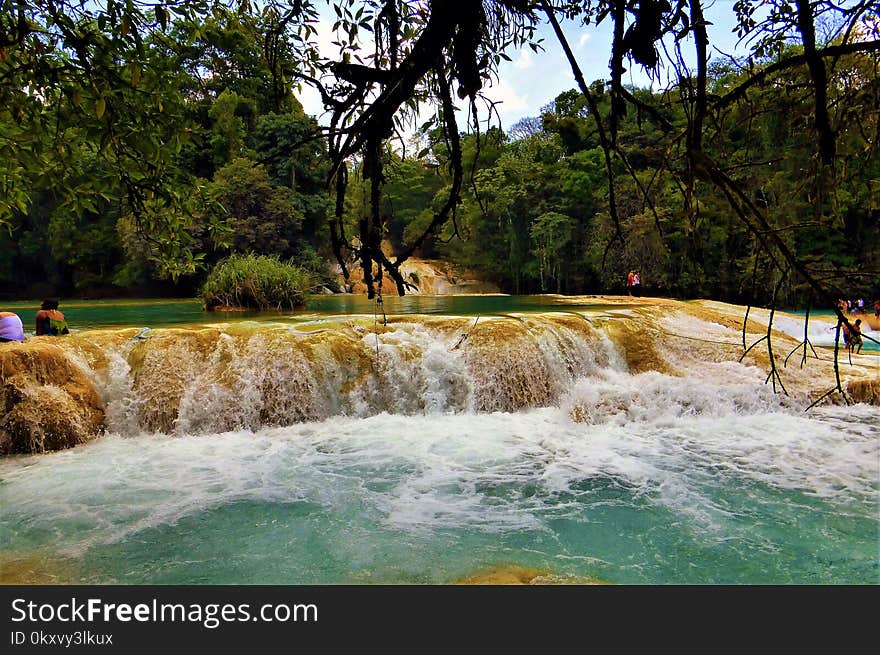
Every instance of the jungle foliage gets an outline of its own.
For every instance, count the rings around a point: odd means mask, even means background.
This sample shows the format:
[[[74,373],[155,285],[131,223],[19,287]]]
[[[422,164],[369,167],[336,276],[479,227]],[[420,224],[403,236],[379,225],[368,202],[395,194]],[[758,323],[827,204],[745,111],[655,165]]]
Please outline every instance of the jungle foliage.
[[[333,256],[345,274],[363,276],[372,295],[381,276],[389,275],[403,294],[408,287],[398,268],[411,255],[449,258],[498,283],[506,292],[618,292],[628,269],[639,268],[646,286],[659,293],[740,301],[826,302],[839,294],[880,296],[878,225],[880,213],[880,85],[876,7],[868,1],[737,0],[732,13],[749,52],[738,60],[713,55],[702,0],[428,0],[331,0],[340,57],[331,60],[316,47],[317,2],[182,0],[78,3],[67,0],[0,0],[0,227],[0,288],[8,295],[195,292],[209,267],[230,254],[262,254],[295,261],[330,281],[324,261]],[[536,28],[548,20],[568,56],[575,87],[503,133],[501,126],[485,127],[493,112],[480,98],[515,48],[541,49]],[[608,79],[587,83],[566,40],[563,20],[576,21],[582,30],[607,20],[613,27]],[[662,93],[627,87],[622,72],[633,65],[669,77]],[[318,88],[327,110],[323,129],[295,99],[302,83]],[[404,156],[393,140],[426,111],[431,117],[417,129],[418,146]]]

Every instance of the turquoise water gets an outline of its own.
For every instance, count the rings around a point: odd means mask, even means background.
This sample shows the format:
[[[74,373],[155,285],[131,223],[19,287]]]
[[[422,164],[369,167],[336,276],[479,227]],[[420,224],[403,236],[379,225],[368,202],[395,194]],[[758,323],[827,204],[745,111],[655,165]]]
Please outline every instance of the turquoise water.
[[[280,312],[206,312],[197,300],[179,300],[73,301],[60,305],[72,330],[109,327],[162,327],[246,320],[255,321],[303,320],[318,315],[353,314],[382,315],[382,306],[362,295],[346,294],[312,296],[307,307],[301,310]],[[470,316],[535,311],[564,308],[573,309],[588,307],[593,309],[620,308],[620,304],[612,305],[604,303],[601,298],[567,298],[562,296],[392,296],[383,298],[383,305],[387,314],[439,314]],[[9,302],[0,309],[18,313],[27,329],[32,331],[40,302]]]
[[[0,463],[3,550],[74,561],[72,578],[89,583],[447,583],[487,566],[512,564],[617,583],[862,583],[879,584],[877,463],[880,420],[860,407],[855,416],[829,412],[809,418],[784,412],[690,417],[659,414],[657,421],[584,426],[572,423],[554,407],[515,414],[409,417],[382,415],[367,419],[333,419],[317,424],[198,437],[107,437],[89,446],[42,457],[18,458]]]
[[[166,326],[204,322],[212,315],[204,311],[200,303],[194,300],[142,300],[119,301],[80,301],[62,302],[59,308],[64,314],[71,330],[77,330],[107,327],[119,327]],[[33,332],[37,312],[41,303],[37,301],[31,302],[17,302],[0,305],[3,310],[15,312],[22,319],[26,332]]]
[[[577,511],[546,511],[539,529],[498,532],[447,529],[418,534],[384,528],[380,512],[330,514],[321,506],[308,501],[285,503],[240,501],[182,520],[175,525],[145,530],[135,540],[90,551],[88,580],[99,582],[178,584],[225,583],[259,584],[396,583],[446,583],[505,561],[571,576],[589,576],[621,584],[879,583],[875,542],[853,539],[853,534],[870,534],[876,523],[868,516],[844,512],[831,513],[809,497],[756,487],[749,490],[749,506],[727,521],[724,536],[695,533],[679,516],[609,479],[594,479],[582,484],[591,488],[594,497]],[[736,508],[742,500],[718,494],[717,502]],[[531,490],[520,486],[504,490],[509,495],[527,495]],[[801,507],[793,516],[792,506]]]
[[[832,310],[813,310],[810,317],[816,317],[820,321],[810,322],[810,337],[814,345],[833,347],[836,333],[836,313]],[[880,352],[880,332],[871,330],[870,326],[863,320],[861,327],[864,336],[862,352]],[[802,325],[796,330],[789,330],[789,333],[802,339],[803,329]],[[840,347],[843,359],[846,357],[843,336],[840,336]],[[787,313],[800,318],[804,316],[804,311],[794,310]],[[850,320],[856,320],[851,315]]]

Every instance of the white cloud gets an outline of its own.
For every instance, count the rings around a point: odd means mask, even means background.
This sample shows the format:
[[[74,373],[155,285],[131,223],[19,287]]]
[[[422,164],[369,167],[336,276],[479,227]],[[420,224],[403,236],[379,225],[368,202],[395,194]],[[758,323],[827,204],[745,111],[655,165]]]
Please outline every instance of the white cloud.
[[[511,84],[503,80],[483,89],[483,94],[491,101],[498,103],[495,108],[500,115],[503,126],[507,127],[515,122],[529,109],[529,102],[526,94],[518,93],[517,86],[522,86],[515,83]]]
[[[303,82],[301,86],[301,90],[294,88],[294,94],[301,104],[306,114],[312,116],[321,116],[325,111],[320,94],[316,89],[307,83]]]
[[[312,23],[317,32],[310,37],[309,42],[314,43],[321,57],[339,59],[339,47],[331,43],[337,39],[332,29],[332,23],[323,17]],[[301,90],[295,88],[294,93],[303,106],[306,114],[319,117],[326,112],[320,94],[317,89],[303,79],[300,83]]]
[[[522,49],[519,56],[513,63],[514,67],[520,70],[526,70],[532,68],[534,62],[531,51],[527,49]]]
[[[337,35],[332,29],[332,23],[328,20],[321,18],[312,24],[316,29],[316,34],[309,40],[317,44],[318,52],[324,57],[334,59],[338,59],[340,50],[338,46],[334,45],[333,41],[337,40]]]
[[[591,35],[590,33],[584,33],[580,38],[578,42],[576,47],[579,49],[583,47],[587,42],[590,39]]]

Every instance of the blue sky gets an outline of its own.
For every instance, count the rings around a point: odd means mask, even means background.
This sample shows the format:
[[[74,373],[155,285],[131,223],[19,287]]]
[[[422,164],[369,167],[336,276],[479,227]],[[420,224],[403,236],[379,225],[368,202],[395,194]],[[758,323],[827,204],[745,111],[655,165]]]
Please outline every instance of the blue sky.
[[[534,52],[529,48],[508,52],[511,62],[502,61],[498,78],[490,88],[484,90],[487,97],[499,103],[496,107],[505,130],[525,116],[538,116],[541,108],[562,92],[576,86],[569,64],[550,26],[546,24],[539,28],[539,36],[543,38],[544,51]],[[564,31],[587,81],[607,79],[612,27],[610,19],[599,25],[584,26],[570,21],[563,24]],[[729,54],[740,54],[744,52],[733,29],[734,19],[733,0],[717,0],[705,8],[711,46]],[[324,112],[316,91],[305,89],[299,96],[307,113],[319,116]],[[640,86],[650,86],[650,79],[637,65],[626,73],[625,81]],[[319,47],[323,53],[332,39],[329,31],[332,20],[328,19],[319,26]],[[692,49],[692,41],[686,40],[681,43],[686,55],[688,49]],[[721,56],[717,51],[712,56]]]
[[[508,54],[514,61],[502,63],[499,73],[499,83],[486,93],[494,100],[502,100],[503,104],[499,109],[504,126],[508,127],[524,116],[538,116],[541,108],[560,93],[576,86],[569,64],[550,26],[544,24],[538,31],[544,39],[545,52],[533,53],[529,48]],[[609,18],[601,24],[585,26],[567,21],[563,26],[567,39],[574,52],[586,80],[607,79],[613,28]],[[728,54],[737,52],[737,36],[732,30],[734,22],[733,0],[715,0],[714,4],[706,9],[707,21],[714,23],[708,27],[711,44]],[[625,82],[647,87],[652,83],[640,66],[634,65],[625,73]],[[683,50],[692,49],[692,41],[681,42]]]

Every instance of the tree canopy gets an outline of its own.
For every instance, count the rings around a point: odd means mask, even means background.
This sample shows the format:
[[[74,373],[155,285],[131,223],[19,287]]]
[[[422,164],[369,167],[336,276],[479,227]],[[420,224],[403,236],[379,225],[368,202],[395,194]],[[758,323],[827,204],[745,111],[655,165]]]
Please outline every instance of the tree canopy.
[[[748,52],[742,57],[712,57],[704,0],[425,0],[329,0],[339,57],[320,52],[315,37],[321,2],[124,1],[0,0],[0,139],[9,155],[0,162],[0,223],[10,228],[0,247],[21,260],[6,276],[39,269],[48,280],[76,272],[78,289],[111,275],[122,284],[164,275],[186,276],[233,250],[315,259],[314,252],[333,253],[346,276],[357,261],[371,296],[386,273],[406,293],[401,264],[415,254],[442,254],[483,269],[510,290],[586,291],[612,287],[621,269],[635,264],[649,271],[654,285],[672,293],[750,299],[785,282],[792,297],[828,300],[844,293],[844,284],[877,293],[878,134],[880,130],[877,7],[866,0],[737,0],[731,11]],[[536,30],[549,23],[570,63],[574,89],[552,100],[544,113],[512,125],[510,136],[484,127],[494,108],[482,95],[514,48],[542,49]],[[586,29],[608,22],[612,28],[608,79],[588,82],[565,37],[565,20]],[[304,114],[295,96],[299,84],[317,88],[328,112],[323,126]],[[426,109],[434,116],[416,128],[426,147],[414,159],[393,146]],[[638,89],[625,85],[625,70],[635,65],[670,81],[664,88]],[[382,250],[390,238],[395,254]]]

